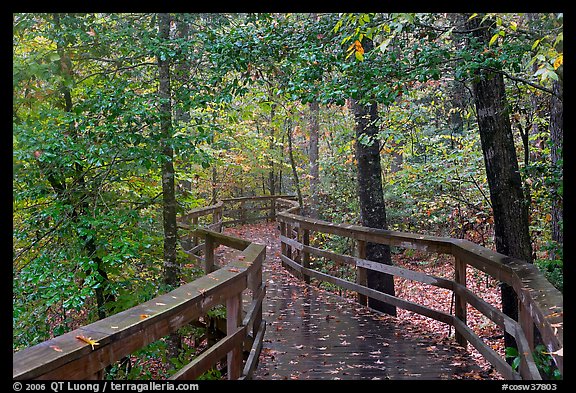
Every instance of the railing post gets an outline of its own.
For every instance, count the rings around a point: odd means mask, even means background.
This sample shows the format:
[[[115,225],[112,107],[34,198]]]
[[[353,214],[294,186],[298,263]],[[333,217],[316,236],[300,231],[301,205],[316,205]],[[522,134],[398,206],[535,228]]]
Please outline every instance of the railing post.
[[[286,223],[285,228],[285,237],[289,238],[287,239],[292,239],[292,227],[290,224]],[[292,251],[292,247],[290,245],[286,244],[285,247],[285,257],[286,255],[289,259],[293,259]]]
[[[214,253],[215,249],[213,236],[207,235],[205,237],[204,268],[205,274],[208,274],[215,270],[214,267],[215,261],[215,257]]]
[[[518,296],[518,321],[521,328],[527,340],[531,352],[535,351],[534,350],[534,322],[528,310]],[[526,361],[524,356],[520,356],[520,361],[519,370],[521,375],[523,376],[528,373],[528,365]]]
[[[192,248],[198,246],[198,236],[195,234],[194,233],[192,240]],[[198,226],[198,217],[194,217],[192,220],[192,230],[195,230]]]
[[[310,253],[303,249],[302,252],[302,265],[305,269],[310,267]],[[302,243],[303,247],[308,246],[309,246],[309,230],[300,228],[299,229],[301,232]],[[310,282],[310,276],[304,274],[304,282],[307,284],[311,283]]]
[[[467,319],[467,303],[464,297],[461,296],[457,293],[455,293],[455,316],[463,322],[466,323]],[[455,282],[462,285],[466,288],[466,269],[467,265],[465,261],[462,261],[459,257],[455,257]],[[457,343],[466,348],[468,343],[465,337],[457,330],[455,332],[455,339]]]
[[[357,267],[357,273],[356,278],[357,284],[365,286],[368,284],[367,279],[367,270],[362,267]],[[358,258],[365,259],[366,257],[366,241],[361,240],[357,240],[357,254]],[[363,305],[367,306],[368,302],[367,296],[359,293],[357,293],[357,302]]]
[[[259,296],[262,289],[263,291],[262,282],[262,268],[263,260],[265,256],[259,257],[254,262],[257,266],[253,273],[248,276],[248,289],[252,291],[252,301],[256,300]],[[260,306],[256,312],[252,328],[252,336],[255,338],[260,326],[262,319],[262,306]]]
[[[227,335],[233,334],[241,323],[242,299],[241,292],[228,298],[226,302],[226,310],[227,314],[226,319],[226,327]],[[242,345],[240,344],[230,351],[227,356],[227,368],[228,380],[236,380],[241,376],[243,359],[242,354]]]

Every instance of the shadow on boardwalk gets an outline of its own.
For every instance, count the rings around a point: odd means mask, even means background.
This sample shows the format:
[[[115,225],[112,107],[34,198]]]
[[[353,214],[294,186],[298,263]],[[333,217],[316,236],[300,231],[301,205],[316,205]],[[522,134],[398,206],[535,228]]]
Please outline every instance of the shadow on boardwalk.
[[[250,225],[226,230],[231,233],[267,246],[267,258],[264,271],[267,287],[267,294],[264,302],[263,317],[268,323],[258,369],[254,373],[254,379],[378,379],[382,380],[413,379],[441,380],[478,378],[481,369],[465,350],[446,338],[441,338],[433,332],[423,332],[406,322],[373,311],[350,300],[306,284],[290,275],[281,265],[279,259],[279,234],[275,223]]]

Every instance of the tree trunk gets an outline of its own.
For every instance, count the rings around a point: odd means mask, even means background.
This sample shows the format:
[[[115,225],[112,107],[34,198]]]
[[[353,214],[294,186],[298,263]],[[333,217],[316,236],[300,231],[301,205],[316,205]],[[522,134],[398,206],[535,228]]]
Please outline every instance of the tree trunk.
[[[473,90],[482,147],[494,218],[495,243],[497,252],[532,263],[532,251],[528,221],[528,207],[524,198],[515,146],[510,122],[503,75],[485,70],[479,70],[473,83]],[[518,320],[518,302],[516,294],[508,284],[501,284],[502,311],[513,319]],[[491,29],[479,29],[481,15],[468,21],[470,29],[474,29],[474,36],[487,44],[491,36]],[[505,346],[510,347],[516,347],[515,339],[505,332]]]
[[[382,229],[387,229],[386,213],[383,192],[381,163],[379,149],[379,142],[377,138],[378,128],[376,124],[378,119],[377,104],[372,102],[365,106],[352,98],[351,107],[355,117],[355,123],[356,141],[355,145],[358,174],[358,191],[362,224],[367,227]],[[391,295],[395,294],[393,276],[368,269],[367,276],[368,287]],[[390,246],[372,243],[366,243],[366,259],[385,264],[392,265]],[[396,316],[396,307],[374,299],[369,298],[368,305],[372,308]]]
[[[297,192],[298,202],[301,207],[303,207],[303,200],[301,190],[300,188],[298,175],[294,158],[293,154],[292,141],[292,133],[291,124],[287,123],[287,129],[288,149],[290,162],[292,170],[294,181],[295,187]]]
[[[158,56],[159,78],[160,118],[161,146],[163,157],[161,169],[162,173],[163,207],[164,253],[164,268],[163,283],[169,287],[178,287],[180,279],[180,267],[177,262],[176,253],[177,237],[176,214],[175,185],[175,173],[173,163],[173,150],[171,146],[172,129],[170,73],[170,64],[168,60]],[[158,17],[160,39],[165,42],[169,41],[170,25],[170,15],[162,12]],[[168,340],[168,359],[177,357],[181,342],[180,336],[176,332],[171,334]]]
[[[563,97],[563,83],[561,79],[553,83],[553,91],[555,95],[551,98],[550,119],[550,136],[552,145],[551,150],[551,157],[552,171],[559,174],[563,173],[562,159],[563,155],[563,100],[557,97]],[[563,245],[563,233],[562,229],[563,213],[563,195],[558,193],[558,189],[561,184],[555,184],[551,193],[552,197],[551,217],[552,233],[552,238],[557,244],[560,249]],[[551,259],[557,259],[558,257],[554,252]],[[562,176],[559,177],[561,182]]]
[[[319,184],[319,167],[318,162],[319,148],[318,144],[319,140],[319,104],[316,100],[309,103],[310,114],[309,123],[310,138],[309,149],[310,175],[310,192],[311,200],[309,212],[309,216],[313,218],[318,218],[318,208],[319,200],[318,196]]]

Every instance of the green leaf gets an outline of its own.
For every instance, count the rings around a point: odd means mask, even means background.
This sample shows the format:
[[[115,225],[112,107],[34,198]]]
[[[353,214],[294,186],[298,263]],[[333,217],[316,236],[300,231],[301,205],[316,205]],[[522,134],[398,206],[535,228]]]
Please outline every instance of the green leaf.
[[[489,42],[489,46],[493,46],[491,45],[497,40],[500,35],[501,34],[497,33],[493,35]]]
[[[364,61],[364,57],[363,54],[357,51],[356,50],[355,55],[356,59],[360,61]]]

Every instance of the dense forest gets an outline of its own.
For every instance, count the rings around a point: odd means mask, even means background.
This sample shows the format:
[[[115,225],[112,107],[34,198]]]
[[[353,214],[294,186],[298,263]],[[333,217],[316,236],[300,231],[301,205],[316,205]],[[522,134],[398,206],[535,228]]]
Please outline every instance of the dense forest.
[[[335,222],[468,240],[533,264],[563,293],[563,17],[562,13],[499,13],[477,14],[441,13],[244,13],[21,13],[13,15],[13,350],[17,351],[147,301],[203,274],[201,266],[182,269],[188,258],[178,246],[177,216],[228,197],[285,194],[295,195],[310,217]],[[367,277],[369,286],[393,294],[394,282],[380,272]],[[390,247],[368,247],[366,258],[392,265]],[[503,310],[513,317],[517,311],[513,292],[505,284],[501,288]],[[164,356],[162,343],[144,350],[146,357]],[[370,306],[395,316],[396,309],[376,300]],[[335,251],[348,245],[335,239],[325,239]],[[170,354],[176,366],[180,354]]]

